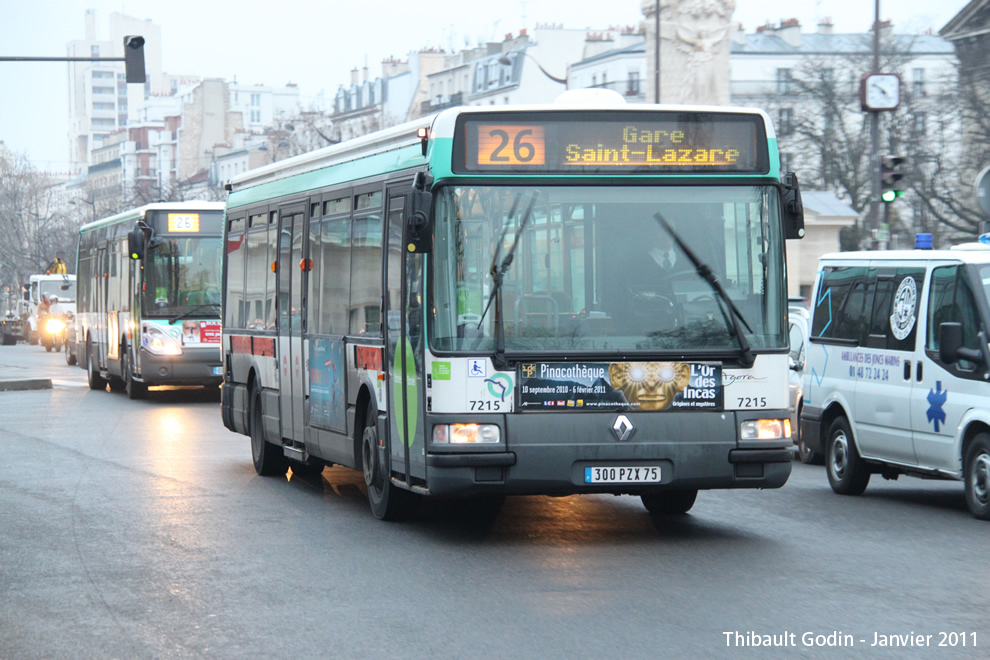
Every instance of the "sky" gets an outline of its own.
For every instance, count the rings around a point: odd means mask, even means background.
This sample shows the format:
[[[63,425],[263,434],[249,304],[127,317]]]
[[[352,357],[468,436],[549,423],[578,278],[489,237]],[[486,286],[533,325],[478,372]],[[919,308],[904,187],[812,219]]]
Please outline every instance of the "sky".
[[[351,69],[368,64],[372,78],[380,74],[380,62],[387,57],[405,58],[406,53],[428,47],[458,50],[482,41],[500,41],[508,34],[546,22],[574,29],[635,25],[642,21],[641,0],[503,0],[492,4],[466,0],[432,0],[423,4],[404,0],[128,0],[0,0],[0,56],[64,57],[67,42],[84,38],[84,12],[89,8],[97,10],[97,39],[108,39],[108,15],[115,11],[161,25],[163,68],[166,72],[273,86],[297,83],[304,106],[322,92],[331,98],[339,85],[349,82]],[[27,155],[37,169],[60,172],[68,170],[68,120],[67,63],[0,62],[0,139],[10,150]],[[797,17],[806,31],[812,31],[821,18],[831,17],[836,32],[866,32],[872,23],[874,3],[869,0],[737,0],[733,20],[752,33],[758,25]],[[938,32],[969,0],[881,0],[881,19],[893,21],[897,32],[921,33],[930,28]]]

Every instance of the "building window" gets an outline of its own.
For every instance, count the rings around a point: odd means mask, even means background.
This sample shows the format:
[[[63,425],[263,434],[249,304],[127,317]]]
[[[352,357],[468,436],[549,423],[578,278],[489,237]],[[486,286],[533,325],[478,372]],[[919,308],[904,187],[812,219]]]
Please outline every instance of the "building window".
[[[630,95],[638,95],[640,91],[640,86],[639,71],[631,71],[628,73],[627,94]]]
[[[913,94],[920,97],[925,95],[925,81],[924,76],[925,70],[922,68],[914,68],[912,71],[912,90]]]
[[[114,95],[114,87],[99,87],[95,86],[91,89],[94,95]]]
[[[260,94],[251,94],[250,103],[251,106],[260,106]]]
[[[779,136],[787,136],[793,133],[793,108],[780,108],[779,112],[778,133]]]
[[[100,57],[100,53],[99,46],[97,45],[91,45],[91,57]]]
[[[915,135],[919,137],[924,135],[926,131],[927,117],[925,112],[918,111],[913,114],[912,121],[912,130]]]
[[[259,110],[251,110],[250,119],[251,123],[261,123],[261,114]]]
[[[782,94],[787,94],[792,93],[792,85],[793,81],[791,69],[779,68],[781,69],[777,69],[777,93]]]
[[[779,156],[780,158],[780,168],[781,172],[788,172],[793,171],[792,166],[792,154],[788,152],[780,152]]]

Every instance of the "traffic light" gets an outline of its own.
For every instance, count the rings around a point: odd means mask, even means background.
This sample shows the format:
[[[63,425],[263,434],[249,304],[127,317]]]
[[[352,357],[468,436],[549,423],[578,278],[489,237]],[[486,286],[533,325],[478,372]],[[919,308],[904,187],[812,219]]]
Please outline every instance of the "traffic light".
[[[141,36],[124,36],[124,55],[126,78],[126,83],[146,83],[144,52],[145,39]]]
[[[882,155],[880,166],[881,192],[881,200],[886,203],[892,202],[904,192],[904,180],[903,163],[906,161],[904,157],[892,155]]]

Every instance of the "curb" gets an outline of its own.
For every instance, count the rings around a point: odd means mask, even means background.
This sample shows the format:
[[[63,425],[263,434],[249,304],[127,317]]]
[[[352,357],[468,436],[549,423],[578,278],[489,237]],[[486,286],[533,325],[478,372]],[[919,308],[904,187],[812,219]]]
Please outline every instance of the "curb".
[[[37,379],[5,380],[0,379],[0,391],[14,391],[33,390],[52,389],[52,383],[50,378],[39,378]]]

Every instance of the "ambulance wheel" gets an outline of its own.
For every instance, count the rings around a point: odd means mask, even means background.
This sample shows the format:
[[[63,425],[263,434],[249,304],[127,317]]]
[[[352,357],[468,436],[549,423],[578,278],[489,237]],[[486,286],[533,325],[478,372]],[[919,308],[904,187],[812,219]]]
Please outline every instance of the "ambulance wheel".
[[[976,436],[966,452],[966,458],[964,467],[966,503],[972,514],[977,518],[983,520],[990,520],[990,434],[982,433]]]
[[[847,420],[843,417],[837,417],[831,426],[826,447],[826,465],[829,482],[832,488],[836,493],[846,495],[859,495],[864,492],[869,482],[871,474],[867,465],[860,457],[854,443],[854,439]]]

